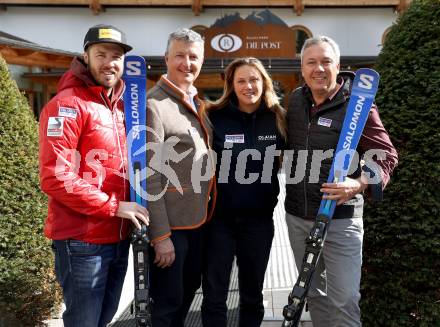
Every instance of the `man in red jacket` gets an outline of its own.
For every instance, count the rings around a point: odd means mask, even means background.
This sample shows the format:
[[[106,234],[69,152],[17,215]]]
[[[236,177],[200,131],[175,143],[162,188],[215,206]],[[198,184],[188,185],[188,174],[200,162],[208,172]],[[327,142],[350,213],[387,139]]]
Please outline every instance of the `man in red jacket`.
[[[46,236],[53,240],[56,276],[62,287],[66,309],[63,315],[64,327],[89,327],[106,326],[111,320],[117,309],[127,266],[129,246],[128,234],[132,224],[140,229],[139,219],[148,225],[148,211],[136,203],[126,201],[129,190],[126,174],[127,155],[122,96],[125,83],[121,80],[125,53],[131,50],[122,31],[110,25],[96,25],[89,29],[84,40],[84,53],[82,58],[77,57],[72,62],[70,70],[65,73],[60,81],[57,95],[45,106],[40,118],[40,178],[41,188],[49,197],[48,214],[44,231]]]

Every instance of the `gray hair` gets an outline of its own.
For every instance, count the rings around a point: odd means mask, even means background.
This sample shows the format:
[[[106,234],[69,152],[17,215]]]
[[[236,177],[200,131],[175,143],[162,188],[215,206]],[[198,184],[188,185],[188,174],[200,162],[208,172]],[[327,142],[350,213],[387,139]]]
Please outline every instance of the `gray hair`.
[[[176,31],[170,34],[168,38],[166,52],[168,54],[171,43],[176,40],[183,41],[187,43],[192,43],[196,42],[201,44],[204,45],[204,40],[200,34],[192,30],[187,28],[183,28]]]
[[[332,49],[335,54],[336,58],[336,63],[339,64],[340,60],[340,50],[338,45],[332,38],[325,36],[318,35],[313,37],[309,38],[305,41],[301,50],[301,61],[302,63],[304,51],[311,46],[323,43],[327,43]]]

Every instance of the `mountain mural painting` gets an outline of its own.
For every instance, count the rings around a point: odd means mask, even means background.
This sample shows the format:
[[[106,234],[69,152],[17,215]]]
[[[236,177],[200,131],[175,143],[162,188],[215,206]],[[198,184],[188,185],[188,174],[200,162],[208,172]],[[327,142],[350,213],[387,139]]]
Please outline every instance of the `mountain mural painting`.
[[[294,58],[296,54],[295,48],[296,40],[296,35],[294,31],[287,26],[287,24],[269,10],[265,10],[258,13],[254,12],[244,19],[237,13],[230,15],[226,15],[218,20],[209,28],[202,32],[205,39],[205,56],[213,58],[232,58],[248,56],[253,56],[259,58]]]

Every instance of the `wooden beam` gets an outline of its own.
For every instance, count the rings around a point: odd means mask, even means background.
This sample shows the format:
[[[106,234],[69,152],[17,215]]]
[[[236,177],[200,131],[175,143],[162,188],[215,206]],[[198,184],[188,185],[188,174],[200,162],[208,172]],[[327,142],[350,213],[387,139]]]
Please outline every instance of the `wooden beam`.
[[[303,0],[294,0],[294,11],[295,11],[297,16],[301,16],[304,10],[304,4]]]
[[[400,0],[398,5],[396,7],[397,12],[400,14],[404,12],[408,7],[411,1],[409,0]]]
[[[101,4],[106,6],[110,5],[114,5],[121,6],[121,5],[128,6],[144,6],[148,7],[151,6],[162,7],[185,6],[192,6],[193,1],[191,0],[167,0],[166,2],[162,0],[101,0]]]
[[[392,7],[399,3],[400,0],[302,0],[302,6],[305,7],[315,6],[324,7],[348,7],[371,6],[387,6]],[[269,0],[271,1],[263,0],[240,0],[239,3],[240,6],[253,6],[276,7],[289,7],[296,4],[296,0]],[[238,1],[228,0],[203,0],[204,7],[211,7],[220,6],[233,7],[238,5]]]
[[[11,5],[18,5],[16,4],[23,5],[87,5],[89,4],[89,0],[51,0],[53,1],[47,0],[0,0],[0,4]]]
[[[73,57],[45,53],[37,52],[33,50],[19,49],[13,49],[9,47],[5,46],[0,46],[0,53],[7,63],[12,64],[27,66],[31,66],[47,68],[69,68]]]
[[[199,16],[201,12],[203,9],[202,0],[193,0],[192,5],[192,11],[194,12],[195,16]]]
[[[402,6],[401,2],[406,6],[412,0],[302,0],[303,6],[307,7],[311,6],[334,7],[348,7],[371,6]],[[195,0],[170,0],[166,1],[160,0],[102,0],[98,2],[103,6],[111,5],[118,6],[158,6],[162,7],[185,6],[192,6]],[[292,0],[242,0],[238,1],[234,0],[203,0],[203,7],[217,6],[236,7],[237,5],[244,6],[254,6],[277,7],[281,6],[288,7],[292,5]],[[89,6],[92,0],[0,0],[0,4],[9,5],[66,5]]]
[[[218,6],[225,7],[236,7],[237,5],[245,7],[253,7],[257,6],[262,7],[290,7],[292,3],[292,0],[269,0],[271,1],[263,0],[242,0],[238,1],[226,0],[204,0],[203,3],[205,7],[214,7]]]
[[[8,5],[22,5],[61,6],[88,6],[92,11],[94,15],[98,15],[105,10],[105,7],[112,6],[121,6],[128,7],[132,6],[147,7],[191,7],[195,15],[198,16],[202,13],[203,8],[214,7],[235,7],[239,4],[242,7],[267,7],[271,8],[284,7],[292,7],[297,16],[301,16],[306,7],[322,7],[326,8],[335,7],[345,8],[356,7],[391,7],[400,13],[406,10],[412,0],[269,0],[241,0],[238,2],[235,0],[167,0],[166,2],[162,0],[0,0],[0,10],[6,10]]]
[[[318,6],[329,7],[327,6],[337,7],[346,6],[344,7],[357,6],[393,6],[397,4],[400,0],[305,0],[305,4],[308,6]]]
[[[0,53],[5,60],[6,60],[5,58],[6,54],[8,56],[13,56],[18,57],[17,52],[13,49],[4,46],[0,46]]]
[[[103,11],[103,8],[100,2],[100,0],[90,0],[89,8],[91,9],[94,15],[99,15],[99,13]]]

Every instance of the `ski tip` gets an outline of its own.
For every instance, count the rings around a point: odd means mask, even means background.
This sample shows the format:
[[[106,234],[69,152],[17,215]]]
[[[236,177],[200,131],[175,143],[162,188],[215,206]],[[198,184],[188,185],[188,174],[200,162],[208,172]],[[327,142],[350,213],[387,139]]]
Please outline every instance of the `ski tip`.
[[[380,77],[378,72],[373,69],[369,68],[361,68],[356,71],[356,75],[353,84],[352,92],[357,92],[365,94],[371,94],[373,97],[377,91]]]
[[[125,62],[130,61],[136,61],[144,63],[146,62],[144,57],[143,56],[133,55],[127,55],[129,56],[125,56]]]
[[[371,68],[358,68],[355,73],[356,75],[361,74],[365,74],[377,76],[379,79],[379,73],[375,70]]]

